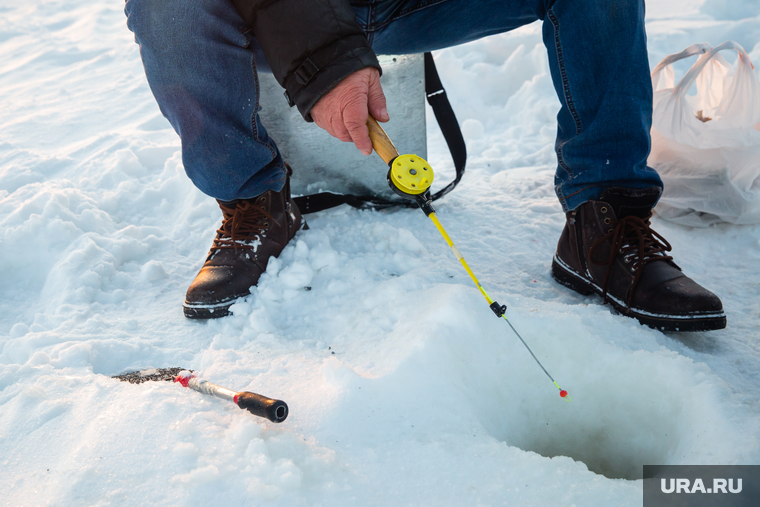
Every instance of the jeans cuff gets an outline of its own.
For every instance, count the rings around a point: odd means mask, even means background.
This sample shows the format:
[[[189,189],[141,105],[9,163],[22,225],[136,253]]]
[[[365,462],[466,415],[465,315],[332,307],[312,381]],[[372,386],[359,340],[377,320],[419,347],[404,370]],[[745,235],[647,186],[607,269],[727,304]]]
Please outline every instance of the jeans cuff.
[[[568,195],[564,195],[561,186],[557,186],[555,190],[565,213],[572,211],[588,201],[597,200],[606,189],[629,189],[635,193],[635,190],[657,190],[660,194],[663,187],[655,186],[648,182],[644,182],[640,185],[627,183],[624,185],[608,182],[606,183],[587,186]]]

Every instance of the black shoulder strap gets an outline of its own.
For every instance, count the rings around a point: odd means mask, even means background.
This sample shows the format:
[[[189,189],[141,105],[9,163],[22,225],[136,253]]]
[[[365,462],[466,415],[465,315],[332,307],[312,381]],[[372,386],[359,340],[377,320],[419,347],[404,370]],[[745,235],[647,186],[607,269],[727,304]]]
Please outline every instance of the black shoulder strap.
[[[467,156],[465,143],[457,120],[440,80],[432,54],[428,52],[424,54],[425,72],[425,84],[427,99],[433,111],[450,151],[456,171],[455,179],[432,196],[433,201],[449,193],[459,182],[464,174]],[[305,196],[295,197],[294,200],[302,214],[309,214],[345,204],[361,209],[382,209],[395,206],[406,207],[417,207],[416,202],[411,200],[393,199],[387,199],[375,196],[359,196],[348,194],[340,194],[329,192],[324,192]]]
[[[456,171],[455,179],[439,191],[432,195],[432,199],[435,200],[445,195],[455,188],[460,181],[464,173],[467,156],[465,142],[457,120],[439,76],[431,53],[427,51],[424,55],[425,67],[425,82],[427,100],[431,107],[450,151]]]

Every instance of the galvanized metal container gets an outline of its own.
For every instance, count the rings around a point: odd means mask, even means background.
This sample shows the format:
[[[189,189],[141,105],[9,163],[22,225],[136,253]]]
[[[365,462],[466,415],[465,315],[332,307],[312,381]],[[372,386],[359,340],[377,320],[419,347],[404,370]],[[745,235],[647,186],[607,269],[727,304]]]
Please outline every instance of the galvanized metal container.
[[[344,143],[332,137],[313,123],[305,122],[296,108],[289,108],[283,96],[282,89],[271,74],[261,72],[259,76],[260,86],[260,117],[269,134],[276,142],[284,158],[294,169],[291,187],[294,195],[304,195],[324,191],[348,194],[395,197],[386,184],[386,169],[378,156],[364,157],[352,143]],[[384,72],[381,79],[391,121],[382,125],[401,153],[412,153],[427,159],[425,108],[424,58],[422,54],[409,55],[378,56]]]

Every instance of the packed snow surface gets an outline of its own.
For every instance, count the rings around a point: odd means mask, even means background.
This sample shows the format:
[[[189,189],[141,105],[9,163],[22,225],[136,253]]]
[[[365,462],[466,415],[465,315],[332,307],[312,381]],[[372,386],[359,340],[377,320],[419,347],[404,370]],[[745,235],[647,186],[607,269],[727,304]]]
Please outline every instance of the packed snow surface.
[[[310,230],[299,233],[231,317],[205,323],[184,319],[181,306],[186,288],[201,265],[221,216],[215,202],[194,188],[183,172],[178,140],[152,98],[118,0],[0,2],[0,427],[0,505],[393,505],[640,506],[642,464],[759,464],[760,400],[760,226],[719,226],[697,231],[655,219],[655,228],[669,240],[684,271],[722,296],[729,324],[722,332],[665,335],[610,312],[598,298],[574,294],[550,279],[549,266],[564,219],[553,191],[555,116],[559,107],[552,86],[538,24],[437,53],[439,68],[468,142],[468,171],[461,185],[438,205],[439,217],[492,297],[509,305],[508,317],[573,401],[564,401],[504,322],[496,319],[431,223],[419,210],[364,212],[345,207],[309,216]],[[755,0],[658,1],[648,3],[650,64],[695,42],[737,40],[760,62],[760,8]],[[275,425],[224,402],[166,382],[122,383],[109,376],[176,365],[217,384],[286,400],[291,411],[286,423]],[[444,142],[429,113],[429,159],[443,182],[453,171]]]

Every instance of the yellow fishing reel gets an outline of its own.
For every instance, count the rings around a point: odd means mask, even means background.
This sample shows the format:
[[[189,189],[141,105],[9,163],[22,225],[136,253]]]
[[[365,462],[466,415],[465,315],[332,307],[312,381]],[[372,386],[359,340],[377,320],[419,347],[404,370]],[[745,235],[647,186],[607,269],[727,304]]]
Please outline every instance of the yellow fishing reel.
[[[416,155],[406,154],[408,155],[400,155],[394,158],[389,165],[388,180],[391,187],[395,192],[403,197],[414,198],[428,190],[432,184],[434,177],[434,173],[432,168],[429,163],[422,158]]]
[[[432,184],[434,179],[434,173],[432,168],[428,162],[419,156],[411,154],[399,155],[390,161],[387,177],[390,188],[401,197],[418,200],[419,197],[426,193]]]

